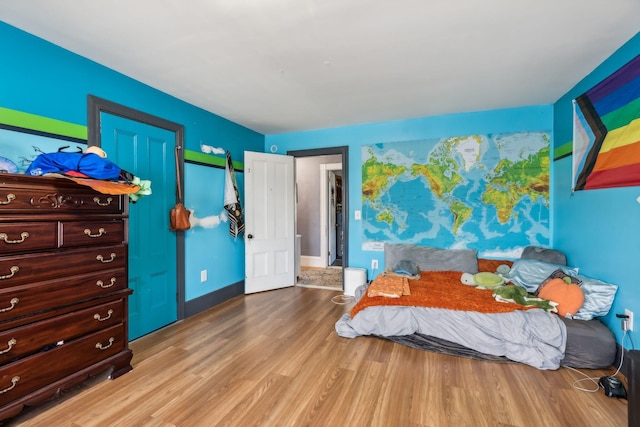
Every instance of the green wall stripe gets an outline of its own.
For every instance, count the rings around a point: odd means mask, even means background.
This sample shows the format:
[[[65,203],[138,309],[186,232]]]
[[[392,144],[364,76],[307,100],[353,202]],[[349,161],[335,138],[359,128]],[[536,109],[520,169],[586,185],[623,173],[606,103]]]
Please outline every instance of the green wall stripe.
[[[570,141],[568,142],[555,148],[554,151],[554,160],[558,160],[562,158],[566,157],[572,154],[573,142],[574,141]]]
[[[0,106],[0,123],[21,128],[58,135],[86,140],[88,135],[87,126],[72,123],[36,115],[6,108]]]
[[[184,157],[185,161],[190,162],[197,163],[205,165],[223,168],[227,167],[226,166],[226,158],[222,157],[213,156],[209,154],[188,150],[184,150]],[[244,167],[243,162],[236,161],[232,161],[235,171],[243,171]]]

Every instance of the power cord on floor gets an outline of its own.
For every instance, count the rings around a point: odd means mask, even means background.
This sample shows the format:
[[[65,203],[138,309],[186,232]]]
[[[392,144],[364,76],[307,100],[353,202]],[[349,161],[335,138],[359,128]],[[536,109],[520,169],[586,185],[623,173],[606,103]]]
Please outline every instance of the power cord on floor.
[[[341,305],[345,305],[351,303],[355,301],[355,298],[352,296],[341,294],[342,295],[337,295],[331,298],[331,301],[335,304]]]
[[[575,389],[580,391],[594,393],[600,391],[599,377],[591,377],[579,370],[568,366],[564,367],[578,373],[586,377],[574,381],[572,385]],[[623,364],[624,358],[624,343],[627,336],[627,331],[624,332],[621,342],[621,348],[622,348],[619,366],[616,370],[616,372],[610,376],[615,377],[619,373]],[[595,388],[586,388],[579,385],[581,383],[585,381],[590,381],[595,384]]]

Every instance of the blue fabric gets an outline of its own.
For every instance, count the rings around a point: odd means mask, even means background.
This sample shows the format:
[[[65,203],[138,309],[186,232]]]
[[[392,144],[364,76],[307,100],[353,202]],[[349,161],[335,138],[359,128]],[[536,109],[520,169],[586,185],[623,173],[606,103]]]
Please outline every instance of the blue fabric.
[[[562,269],[563,272],[569,276],[576,276],[578,273],[578,268],[570,267],[563,265],[550,263],[533,259],[518,259],[513,264],[509,273],[505,278],[513,283],[526,289],[528,293],[534,294],[542,282],[549,277],[552,273],[558,269]]]
[[[92,178],[104,180],[118,180],[121,173],[121,169],[111,161],[92,153],[85,154],[79,153],[73,153],[57,152],[55,153],[46,153],[38,155],[28,167],[25,174],[36,176],[43,175],[47,173],[63,173],[73,171],[82,173]]]
[[[579,275],[577,277],[581,282],[580,286],[584,294],[584,301],[583,305],[573,317],[573,319],[586,320],[590,320],[596,317],[601,317],[607,315],[612,305],[618,287],[616,285],[604,282],[599,280]]]

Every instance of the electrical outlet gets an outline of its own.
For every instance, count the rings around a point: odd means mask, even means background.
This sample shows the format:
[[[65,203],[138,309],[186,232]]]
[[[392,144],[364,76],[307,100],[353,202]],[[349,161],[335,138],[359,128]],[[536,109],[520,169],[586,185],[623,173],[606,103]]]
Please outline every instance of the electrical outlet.
[[[378,267],[378,260],[376,259],[372,259],[371,264],[371,268],[372,270],[376,270]]]
[[[633,330],[633,313],[631,310],[625,309],[625,315],[628,316],[627,319],[625,319],[627,323],[627,330],[632,332]]]
[[[200,276],[201,283],[207,281],[207,270],[201,270],[201,278]]]

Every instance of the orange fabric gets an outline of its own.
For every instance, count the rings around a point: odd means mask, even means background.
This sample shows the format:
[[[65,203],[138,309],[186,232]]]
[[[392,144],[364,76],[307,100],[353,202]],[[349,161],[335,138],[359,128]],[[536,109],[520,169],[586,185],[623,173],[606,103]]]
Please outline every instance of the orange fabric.
[[[410,291],[409,280],[405,280],[404,282],[403,280],[403,295],[410,295],[411,293]]]
[[[609,151],[598,153],[597,159],[593,169],[594,172],[611,169],[636,164],[640,161],[640,141],[636,141],[636,142],[614,148]]]
[[[389,276],[381,274],[370,285],[367,290],[367,295],[370,297],[379,297],[398,298],[404,295],[409,295],[410,293],[407,277],[397,276]]]
[[[130,194],[134,194],[140,190],[140,186],[133,184],[88,179],[76,178],[70,178],[74,181],[79,184],[87,186],[103,194],[113,195]]]
[[[536,307],[530,306],[526,307],[515,303],[508,303],[498,302],[493,298],[491,290],[483,290],[470,286],[462,284],[460,280],[461,273],[452,271],[421,271],[421,278],[411,281],[411,294],[402,296],[398,298],[370,297],[365,293],[352,309],[350,314],[352,319],[360,311],[368,307],[377,306],[416,306],[448,309],[452,310],[473,311],[487,313],[511,312],[517,310],[524,310]]]
[[[488,259],[478,258],[478,272],[490,272],[495,273],[498,267],[499,266],[504,264],[510,267],[513,265],[513,261],[509,260],[500,260]]]
[[[87,186],[103,194],[115,195],[128,194],[134,194],[141,190],[139,185],[132,184],[121,182],[108,181],[88,178],[82,178],[69,176],[62,174],[49,173],[45,176],[53,176],[68,179],[82,185]]]

